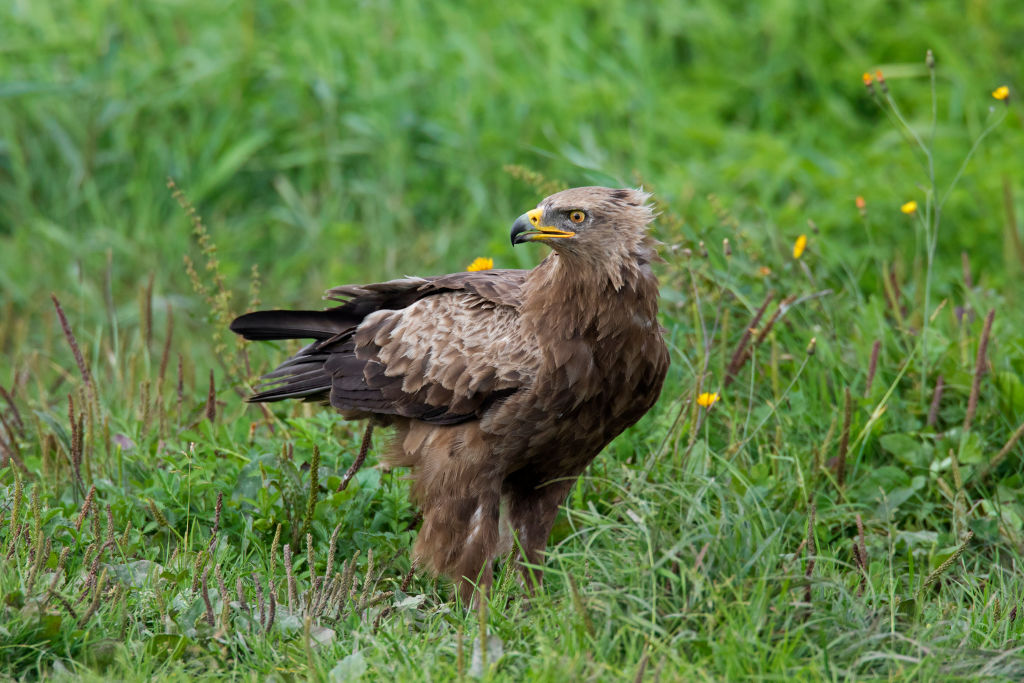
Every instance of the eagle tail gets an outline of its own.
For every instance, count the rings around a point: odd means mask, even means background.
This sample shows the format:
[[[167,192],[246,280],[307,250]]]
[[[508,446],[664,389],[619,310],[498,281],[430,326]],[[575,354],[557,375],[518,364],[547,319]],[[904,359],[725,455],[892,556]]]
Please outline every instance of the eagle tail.
[[[352,328],[354,321],[338,315],[336,311],[269,310],[249,313],[236,318],[230,325],[231,330],[249,340],[315,339],[320,340],[327,339]]]
[[[354,328],[353,321],[333,311],[272,310],[249,313],[236,318],[230,325],[231,330],[249,340],[311,339],[316,340],[280,365],[277,369],[263,376],[257,392],[248,398],[247,402],[272,402],[288,399],[327,400],[332,384],[332,377],[324,366],[329,355],[319,350],[320,342],[331,339]]]

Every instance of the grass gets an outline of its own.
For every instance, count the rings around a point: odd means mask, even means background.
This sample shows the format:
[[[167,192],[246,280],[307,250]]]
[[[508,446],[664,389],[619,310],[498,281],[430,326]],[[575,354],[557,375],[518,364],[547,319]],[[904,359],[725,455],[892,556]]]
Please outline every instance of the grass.
[[[645,8],[625,3],[543,3],[472,10],[399,1],[350,7],[182,1],[162,4],[22,3],[0,9],[0,459],[0,671],[14,678],[432,679],[565,680],[1020,678],[1024,673],[1022,614],[1024,355],[1019,166],[1024,127],[1017,101],[1021,16],[1014,3],[796,4],[773,0],[741,13],[717,2]],[[360,447],[361,429],[307,405],[245,406],[246,384],[286,349],[239,345],[224,330],[225,319],[254,306],[309,305],[330,284],[463,269],[477,256],[492,256],[497,267],[530,267],[542,253],[507,246],[507,225],[554,185],[645,183],[662,202],[662,312],[674,363],[659,405],[604,452],[572,491],[552,538],[546,589],[528,605],[504,568],[486,610],[469,615],[450,601],[449,586],[409,570],[416,521],[401,474],[367,466],[337,492]],[[882,69],[891,97],[866,92],[860,74]],[[989,94],[1002,83],[1011,86],[1009,106]],[[701,393],[719,393],[718,403],[697,405]]]

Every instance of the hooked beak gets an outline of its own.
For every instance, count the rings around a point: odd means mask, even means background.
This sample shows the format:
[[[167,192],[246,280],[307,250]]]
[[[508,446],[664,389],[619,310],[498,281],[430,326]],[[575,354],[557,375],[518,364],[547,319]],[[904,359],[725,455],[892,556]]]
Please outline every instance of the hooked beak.
[[[542,209],[534,209],[518,217],[512,227],[510,234],[512,246],[532,241],[542,241],[555,238],[571,238],[575,236],[575,232],[562,230],[551,226],[541,226]]]

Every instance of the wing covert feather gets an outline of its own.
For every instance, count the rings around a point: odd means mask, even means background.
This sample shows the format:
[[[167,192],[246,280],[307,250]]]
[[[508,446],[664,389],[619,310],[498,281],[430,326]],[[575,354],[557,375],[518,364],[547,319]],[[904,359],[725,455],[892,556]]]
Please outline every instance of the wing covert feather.
[[[400,310],[380,310],[367,316],[353,334],[355,358],[366,362],[364,377],[368,390],[378,390],[381,396],[395,405],[398,413],[417,418],[425,411],[442,410],[443,419],[476,416],[492,401],[510,394],[531,380],[539,363],[538,350],[522,336],[518,310],[466,291],[444,291],[423,298]],[[341,408],[360,408],[350,400],[336,401],[332,391],[332,403]],[[335,382],[344,378],[335,374]]]

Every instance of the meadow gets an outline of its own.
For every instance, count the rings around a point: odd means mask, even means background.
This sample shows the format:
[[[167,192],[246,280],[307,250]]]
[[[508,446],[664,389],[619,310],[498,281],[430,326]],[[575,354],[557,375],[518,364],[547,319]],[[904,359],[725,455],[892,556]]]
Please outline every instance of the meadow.
[[[1024,118],[1020,107],[1024,14],[1012,0],[892,2],[526,2],[497,6],[411,2],[323,2],[13,0],[0,6],[0,673],[11,679],[160,680],[917,680],[1024,678],[1024,310],[1021,306]],[[294,346],[240,343],[225,329],[232,316],[256,307],[315,307],[329,285],[458,271],[482,255],[499,267],[533,267],[545,250],[508,245],[510,222],[553,190],[586,184],[645,186],[659,202],[661,312],[673,363],[658,406],[606,449],[572,490],[551,539],[544,591],[526,602],[513,571],[503,564],[489,602],[473,613],[454,603],[448,584],[414,571],[409,554],[418,521],[401,472],[382,469],[374,457],[389,436],[378,429],[367,465],[341,486],[359,451],[362,429],[310,404],[246,405],[252,380]]]

